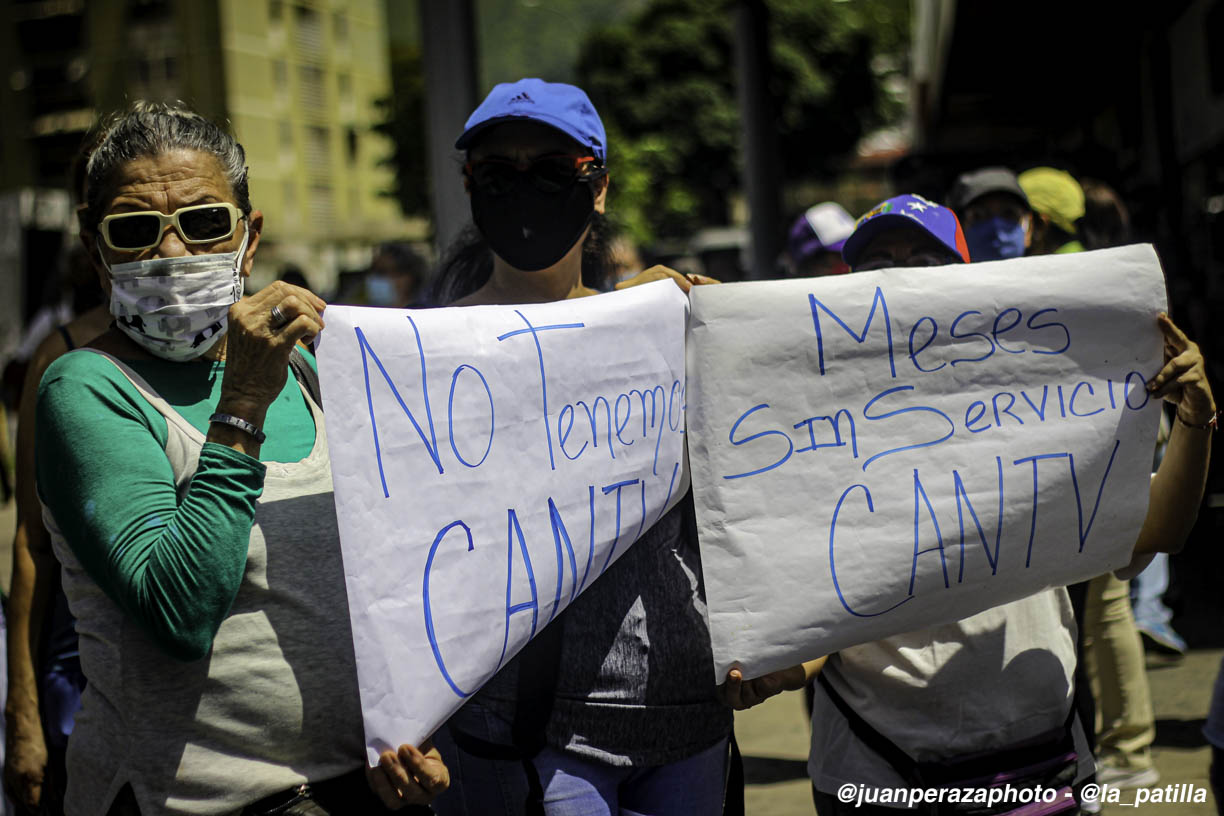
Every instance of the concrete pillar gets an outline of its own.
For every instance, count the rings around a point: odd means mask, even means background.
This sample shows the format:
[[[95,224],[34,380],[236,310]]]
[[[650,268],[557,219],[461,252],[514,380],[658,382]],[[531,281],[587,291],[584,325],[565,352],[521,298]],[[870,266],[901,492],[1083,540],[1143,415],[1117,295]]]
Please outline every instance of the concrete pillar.
[[[768,89],[769,57],[767,22],[767,9],[763,0],[739,0],[735,7],[735,35],[734,46],[738,101],[742,132],[741,146],[744,171],[744,182],[750,214],[751,265],[747,272],[750,279],[772,278],[775,263],[781,250],[785,225],[781,224],[781,207],[775,118]]]
[[[457,235],[470,220],[469,204],[458,171],[461,154],[452,147],[467,118],[476,106],[476,60],[473,5],[472,0],[419,0],[422,48],[426,90],[427,151],[433,204],[436,249],[440,258]]]

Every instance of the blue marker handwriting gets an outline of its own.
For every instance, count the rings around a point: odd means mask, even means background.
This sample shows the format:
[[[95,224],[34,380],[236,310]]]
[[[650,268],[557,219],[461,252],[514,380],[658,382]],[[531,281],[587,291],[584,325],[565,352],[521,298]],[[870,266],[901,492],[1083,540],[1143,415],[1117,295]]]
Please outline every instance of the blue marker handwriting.
[[[425,628],[437,669],[454,694],[465,699],[480,685],[475,682],[463,682],[451,672],[458,655],[444,655],[442,645],[455,639],[437,630],[441,622],[453,616],[435,617],[435,609],[450,606],[440,565],[445,561],[468,557],[466,553],[495,551],[504,567],[496,580],[504,580],[504,616],[496,627],[497,648],[501,654],[495,667],[484,667],[490,676],[512,655],[511,644],[519,645],[537,633],[611,565],[615,559],[659,519],[680,488],[680,462],[672,462],[655,477],[633,478],[600,485],[589,484],[565,495],[568,501],[559,503],[550,495],[541,508],[507,508],[504,528],[474,530],[464,519],[455,519],[440,528],[429,547],[422,574],[422,597]]]
[[[605,457],[609,463],[627,455],[636,444],[635,462],[648,457],[652,476],[661,475],[661,455],[670,455],[662,444],[666,436],[685,434],[685,383],[682,377],[633,383],[619,392],[559,396],[560,387],[550,379],[549,358],[579,343],[584,323],[534,324],[521,310],[514,310],[524,326],[495,336],[498,344],[521,358],[534,374],[532,388],[538,394],[523,404],[521,393],[496,393],[486,371],[492,363],[470,360],[444,372],[445,380],[432,368],[419,327],[411,314],[405,316],[412,333],[416,359],[412,366],[388,370],[386,349],[376,349],[360,326],[353,331],[360,354],[371,433],[370,442],[384,498],[392,497],[383,453],[390,448],[420,450],[427,470],[441,477],[459,468],[476,469],[490,459],[499,427],[531,420],[539,429],[538,452],[554,471],[567,461]],[[488,420],[462,425],[466,432],[457,432],[459,418],[474,415]],[[387,416],[385,395],[389,395],[397,407]],[[431,395],[430,382],[437,381]]]
[[[737,449],[736,467],[722,478],[732,480],[757,476],[785,466],[793,457],[805,454],[846,456],[859,461],[864,472],[886,456],[938,446],[959,435],[963,438],[1007,427],[1031,427],[1054,422],[1077,421],[1106,412],[1137,411],[1145,408],[1150,399],[1142,373],[1132,372],[1094,384],[1088,381],[1020,388],[1013,391],[998,391],[981,399],[970,399],[963,410],[952,411],[926,404],[913,385],[893,385],[873,395],[854,408],[839,407],[827,414],[797,418],[780,416],[768,403],[758,403],[744,410],[732,423],[726,440]],[[877,434],[887,441],[876,441]]]
[[[816,340],[817,370],[823,376],[834,370],[834,358],[830,346],[841,346],[854,355],[856,365],[861,364],[861,346],[869,342],[869,332],[875,331],[872,348],[881,348],[887,357],[889,376],[897,379],[898,355],[904,355],[916,373],[927,374],[962,365],[982,362],[996,355],[1022,355],[1028,353],[1043,355],[1064,354],[1072,345],[1071,333],[1055,308],[1037,309],[1026,315],[1016,307],[1005,307],[992,314],[974,310],[964,310],[942,324],[933,316],[919,316],[908,328],[894,323],[883,287],[877,287],[866,314],[849,315],[840,307],[836,310],[814,294],[807,295]]]
[[[1115,440],[1105,465],[1088,474],[1071,452],[1038,453],[1005,460],[995,455],[986,473],[963,473],[957,469],[936,478],[912,468],[913,504],[912,527],[899,535],[912,540],[907,585],[891,597],[869,601],[854,600],[854,586],[848,586],[846,570],[839,577],[838,562],[848,547],[862,547],[862,541],[850,532],[878,510],[869,486],[859,483],[847,486],[837,498],[828,529],[827,556],[834,589],[844,610],[853,617],[874,617],[887,614],[918,596],[951,588],[965,581],[967,563],[994,577],[1004,568],[1008,574],[1034,566],[1034,545],[1065,546],[1072,552],[1082,553],[1087,545],[1122,442]],[[1058,501],[1074,502],[1076,526],[1072,529],[1040,527],[1041,479],[1061,476],[1059,468],[1070,474],[1071,490]],[[946,490],[955,506],[955,525],[945,502],[943,524],[929,496],[934,489]],[[1004,524],[1004,505],[1030,508],[1025,523]],[[934,560],[936,567],[919,572],[919,559]],[[898,549],[882,545],[881,557]],[[1046,535],[1046,543],[1038,537],[1039,529]],[[1005,498],[1005,483],[1009,493],[1019,493]],[[970,496],[978,496],[976,505]]]

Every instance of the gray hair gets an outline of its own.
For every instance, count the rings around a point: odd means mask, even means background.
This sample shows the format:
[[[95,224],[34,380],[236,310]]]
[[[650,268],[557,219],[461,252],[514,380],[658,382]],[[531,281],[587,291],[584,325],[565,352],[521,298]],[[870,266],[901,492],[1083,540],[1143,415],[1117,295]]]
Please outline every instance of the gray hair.
[[[249,197],[248,178],[244,149],[226,130],[180,103],[136,101],[125,111],[113,115],[103,127],[102,134],[89,157],[86,169],[86,197],[89,223],[95,227],[100,222],[105,205],[103,198],[110,188],[119,169],[126,163],[138,158],[156,156],[173,150],[186,149],[199,151],[215,157],[231,187],[237,205],[246,216],[252,209]]]

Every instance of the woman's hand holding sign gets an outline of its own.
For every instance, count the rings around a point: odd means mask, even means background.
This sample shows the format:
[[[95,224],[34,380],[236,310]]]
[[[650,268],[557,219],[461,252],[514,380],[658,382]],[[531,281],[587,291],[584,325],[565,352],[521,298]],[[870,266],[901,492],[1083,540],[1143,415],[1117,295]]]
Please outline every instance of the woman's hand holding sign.
[[[436,748],[428,740],[418,747],[403,743],[396,752],[387,749],[381,753],[378,767],[367,769],[367,778],[371,787],[386,807],[396,810],[412,805],[426,805],[448,788],[450,781],[449,772]]]
[[[670,268],[660,265],[655,265],[622,282],[616,284],[615,289],[619,290],[660,280],[672,279],[686,295],[694,285],[703,285],[716,284],[721,282],[705,275],[695,274],[684,275]]]
[[[1177,407],[1177,419],[1190,428],[1202,430],[1215,419],[1216,407],[1206,374],[1203,357],[1197,344],[1190,340],[1171,320],[1167,314],[1161,313],[1156,320],[1163,334],[1165,364],[1161,370],[1148,384],[1148,389],[1153,395],[1174,403]]]
[[[1149,507],[1129,564],[1115,572],[1120,579],[1137,575],[1148,564],[1155,553],[1180,551],[1195,521],[1205,488],[1210,455],[1211,437],[1216,425],[1216,408],[1200,348],[1184,334],[1164,312],[1156,318],[1164,340],[1164,366],[1147,384],[1148,392],[1176,404],[1176,417],[1166,453],[1151,483]]]
[[[766,674],[760,677],[745,681],[740,669],[731,669],[728,673],[727,680],[719,689],[723,701],[735,710],[746,710],[783,691],[800,690],[817,675],[823,666],[827,657],[821,657],[814,660]]]

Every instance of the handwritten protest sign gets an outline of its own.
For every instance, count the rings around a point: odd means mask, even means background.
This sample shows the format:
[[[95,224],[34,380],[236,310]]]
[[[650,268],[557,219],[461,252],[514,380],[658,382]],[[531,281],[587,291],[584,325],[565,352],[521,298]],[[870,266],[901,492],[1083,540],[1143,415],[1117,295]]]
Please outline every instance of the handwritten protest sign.
[[[369,757],[373,764],[380,749],[424,739],[600,575],[689,489],[683,451],[685,418],[684,329],[687,301],[674,283],[661,282],[597,297],[531,305],[414,311],[330,306],[318,358]]]
[[[1144,387],[1163,362],[1155,314],[1166,307],[1161,269],[1150,245],[1083,254],[694,289],[688,346],[690,454],[717,679],[738,664],[749,678],[845,647],[963,617],[1048,587],[1093,577],[1127,562],[1145,511],[1159,408]]]

